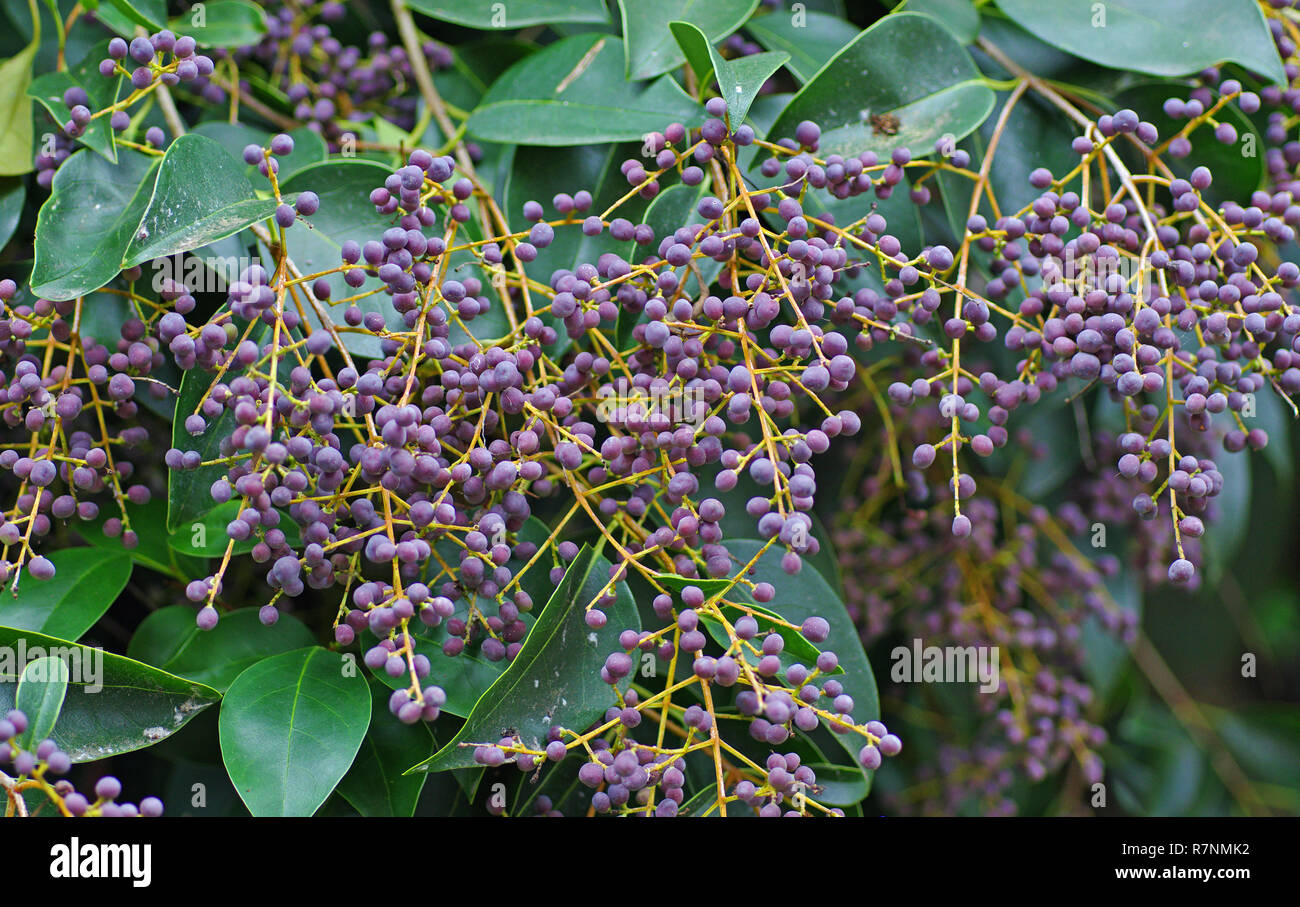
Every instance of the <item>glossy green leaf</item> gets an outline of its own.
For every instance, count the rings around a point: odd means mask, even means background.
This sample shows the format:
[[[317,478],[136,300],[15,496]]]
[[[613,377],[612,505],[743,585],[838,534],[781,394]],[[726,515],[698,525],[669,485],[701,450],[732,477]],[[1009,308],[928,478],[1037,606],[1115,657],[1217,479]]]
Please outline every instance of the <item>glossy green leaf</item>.
[[[670,30],[670,22],[679,21],[694,24],[706,37],[706,41],[715,43],[721,41],[742,25],[758,5],[756,0],[661,0],[652,4],[635,0],[619,0],[619,4],[627,63],[627,77],[636,80],[648,78],[667,72],[682,64],[686,58]]]
[[[0,250],[6,245],[17,228],[26,198],[26,182],[19,177],[0,177]]]
[[[43,740],[50,737],[54,729],[66,695],[69,681],[69,670],[64,661],[57,657],[45,656],[33,660],[27,664],[19,678],[15,694],[15,707],[27,716],[29,723],[27,729],[17,737],[16,742],[21,749],[32,750]]]
[[[531,25],[572,22],[589,23],[609,22],[609,15],[603,0],[528,0],[524,2],[503,3],[499,0],[406,0],[405,5],[413,10],[436,19],[479,29],[511,29]]]
[[[174,734],[195,716],[220,699],[220,694],[207,686],[184,679],[129,658],[31,631],[0,626],[0,713],[13,707],[15,688],[23,667],[31,659],[48,655],[62,658],[69,666],[70,682],[55,734],[56,742],[76,762],[94,761],[150,746]]]
[[[429,724],[422,721],[406,725],[394,719],[388,711],[388,701],[391,691],[381,684],[371,681],[373,720],[351,768],[338,785],[338,793],[364,816],[409,817],[413,815],[422,790],[429,777],[426,773],[403,774],[407,768],[432,754],[438,746]]]
[[[1053,0],[1050,4],[1033,0],[995,0],[999,8],[1022,27],[1051,44],[1105,66],[1165,76],[1189,75],[1226,60],[1238,63],[1276,83],[1286,85],[1282,64],[1259,6],[1252,0],[1116,0],[1098,3],[1087,0]]]
[[[256,187],[269,191],[269,181],[257,171],[256,165],[248,165],[242,160],[243,149],[250,143],[265,147],[270,143],[273,132],[240,123],[231,123],[220,120],[210,120],[197,125],[191,132],[216,140],[244,169],[245,176]],[[328,160],[328,149],[319,134],[304,126],[286,133],[294,140],[294,149],[290,154],[276,157],[278,163],[277,178],[282,184],[300,170]]]
[[[503,675],[486,691],[456,736],[433,756],[410,770],[432,772],[475,766],[472,747],[461,743],[496,743],[505,728],[513,728],[522,742],[529,747],[542,748],[552,727],[583,728],[599,717],[612,702],[610,687],[598,677],[607,655],[618,650],[618,634],[624,629],[640,629],[636,607],[624,583],[616,585],[617,601],[604,609],[609,621],[601,630],[592,630],[584,623],[587,606],[597,598],[608,579],[609,562],[585,545],[572,562],[516,657]]]
[[[314,639],[308,628],[292,615],[282,614],[277,622],[270,627],[260,624],[257,608],[242,608],[222,616],[216,627],[209,631],[200,630],[196,624],[194,606],[181,604],[163,608],[150,614],[138,627],[126,651],[130,657],[224,692],[243,671],[265,658],[312,645]]]
[[[75,153],[57,170],[52,186],[52,193],[39,212],[35,235],[35,251],[31,283],[32,293],[55,301],[71,299],[104,286],[122,270],[122,262],[151,197],[156,164],[149,156],[123,149],[116,166],[89,150]]]
[[[927,14],[939,22],[964,44],[973,44],[980,32],[980,16],[971,0],[908,0],[905,4],[895,10]]]
[[[805,84],[833,57],[860,34],[860,29],[840,17],[809,11],[799,15],[782,11],[775,11],[755,18],[746,24],[746,29],[758,43],[769,51],[786,52],[790,57],[787,67],[800,83]]]
[[[640,141],[645,134],[660,130],[671,121],[689,121],[698,116],[698,107],[671,78],[663,77],[646,84],[625,81],[623,44],[608,34],[583,34],[561,40],[515,64],[493,84],[467,122],[468,133],[480,139],[510,143],[555,146],[590,144],[618,141]]]
[[[191,36],[201,47],[232,48],[257,44],[267,31],[264,13],[259,6],[246,0],[212,0],[203,4],[203,14],[201,18],[192,12],[171,20],[170,28],[177,34]]]
[[[107,49],[108,42],[104,41],[94,47],[79,64],[64,71],[46,72],[36,77],[28,88],[28,95],[37,101],[48,111],[54,122],[61,125],[69,120],[69,109],[63,101],[63,94],[76,85],[85,91],[90,101],[87,106],[93,113],[111,106],[116,102],[122,77],[105,78],[98,70],[100,62],[108,56]],[[101,155],[111,162],[117,163],[117,153],[114,130],[110,127],[109,116],[100,116],[91,120],[85,131],[76,141]]]
[[[282,191],[291,192],[310,189],[320,196],[320,211],[310,219],[311,229],[292,228],[287,232],[290,258],[304,274],[333,269],[341,264],[341,246],[349,239],[362,243],[379,236],[397,221],[394,217],[379,214],[369,200],[369,193],[382,185],[392,170],[375,162],[356,160],[335,160],[305,168],[282,184]],[[352,354],[372,358],[382,357],[381,341],[370,333],[348,328],[343,322],[341,306],[331,309],[327,303],[320,304],[338,326],[345,345]],[[380,312],[391,330],[406,330],[401,317],[392,307],[390,298],[381,292],[352,302],[365,312]],[[332,299],[342,299],[382,287],[377,278],[369,278],[360,289],[349,288],[339,272],[325,277],[332,289]],[[315,331],[321,326],[313,308],[306,305],[307,321]]]
[[[784,52],[769,52],[739,57],[734,60],[727,60],[720,55],[698,27],[691,23],[674,21],[670,23],[671,32],[700,82],[706,84],[712,79],[716,79],[720,96],[728,102],[728,117],[734,125],[743,122],[764,83],[782,66],[790,60],[789,54]]]
[[[7,593],[0,598],[0,622],[7,626],[40,632],[68,639],[77,639],[94,625],[113,603],[125,586],[131,574],[131,559],[124,550],[113,551],[96,548],[66,548],[46,554],[58,570],[53,578],[42,581],[28,574],[22,578],[16,600]]]
[[[277,206],[275,198],[258,198],[242,171],[218,142],[197,134],[187,134],[175,140],[169,147],[160,165],[153,194],[125,256],[124,267],[198,248],[231,235],[257,222],[271,217]]]
[[[839,678],[846,692],[855,700],[854,719],[860,724],[880,717],[879,695],[873,673],[854,623],[840,598],[818,572],[806,564],[799,574],[790,576],[781,567],[782,551],[774,546],[761,556],[748,578],[754,582],[768,582],[776,589],[775,599],[765,607],[797,626],[810,616],[820,616],[830,624],[830,633],[823,647],[836,653],[845,676]],[[750,539],[728,540],[727,547],[733,557],[745,564],[763,549],[764,542]],[[836,736],[853,754],[861,744],[857,738]],[[854,577],[847,577],[847,582],[854,582]]]
[[[354,663],[319,647],[307,647],[267,658],[242,671],[227,691],[220,713],[219,731],[223,762],[242,800],[254,816],[311,816],[325,802],[354,760],[371,720],[371,694]]]
[[[166,26],[166,0],[106,0],[105,7],[110,6],[123,17],[136,25],[141,26],[155,31]]]
[[[821,650],[809,641],[797,630],[783,626],[780,622],[781,616],[771,608],[755,602],[747,588],[724,579],[703,578],[691,579],[668,573],[655,573],[654,578],[663,586],[678,592],[690,585],[700,588],[708,600],[721,595],[719,605],[725,619],[734,626],[736,620],[747,615],[755,619],[760,637],[775,631],[786,643],[780,657],[784,668],[796,662],[809,667],[813,666]],[[723,648],[730,645],[730,637],[722,623],[710,615],[700,614],[710,635]],[[840,667],[831,674],[844,673]]]
[[[190,559],[224,557],[230,540],[226,533],[226,526],[238,517],[242,506],[239,500],[232,500],[208,510],[165,538],[165,544],[176,553],[189,556]],[[293,547],[300,544],[299,529],[282,510],[282,519],[278,527],[285,535],[286,543]],[[261,534],[256,532],[247,538],[235,542],[231,550],[233,554],[245,554],[252,550],[261,539]]]
[[[822,129],[818,155],[851,155],[870,150],[885,158],[895,148],[908,147],[919,152],[931,150],[936,140],[949,134],[958,140],[981,125],[993,108],[994,96],[964,49],[948,31],[926,15],[903,13],[882,18],[837,54],[793,99],[770,130],[769,136],[792,136],[799,121],[814,120]],[[898,122],[896,134],[886,135],[874,127],[870,117],[892,115]]]
[[[0,63],[0,176],[9,176],[27,173],[33,169],[31,150],[33,138],[31,103],[27,92],[32,79],[32,65],[38,46],[38,42],[32,42],[14,56]]]
[[[72,529],[84,540],[95,547],[116,553],[125,553],[133,562],[184,581],[199,578],[207,573],[205,560],[189,557],[173,549],[168,543],[169,536],[166,530],[166,499],[155,497],[146,505],[125,504],[130,530],[136,533],[137,543],[132,549],[125,546],[122,536],[110,537],[103,533],[104,522],[111,517],[122,519],[116,505],[108,504],[101,507],[99,516],[93,521],[74,523]]]

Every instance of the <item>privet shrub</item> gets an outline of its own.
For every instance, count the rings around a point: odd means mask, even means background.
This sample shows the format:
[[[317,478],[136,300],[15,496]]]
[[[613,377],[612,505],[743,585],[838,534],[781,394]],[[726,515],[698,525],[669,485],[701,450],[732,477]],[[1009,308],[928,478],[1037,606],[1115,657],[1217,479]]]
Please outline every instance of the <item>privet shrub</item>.
[[[95,767],[171,764],[177,812],[204,813],[191,787],[232,788],[252,815],[449,813],[818,816],[868,812],[1080,812],[1104,806],[1111,734],[1129,717],[1115,691],[1137,641],[1144,588],[1191,596],[1239,541],[1250,453],[1283,445],[1300,380],[1295,251],[1297,14],[1286,2],[1170,0],[1164,19],[1133,24],[1128,3],[933,2],[847,19],[841,4],[525,2],[101,2],[6,7],[14,49],[0,76],[5,278],[0,284],[0,416],[4,420],[0,635],[0,760],[8,814],[161,815],[164,773],[141,770],[138,790]],[[1253,797],[1228,770],[1224,782],[1247,812]]]

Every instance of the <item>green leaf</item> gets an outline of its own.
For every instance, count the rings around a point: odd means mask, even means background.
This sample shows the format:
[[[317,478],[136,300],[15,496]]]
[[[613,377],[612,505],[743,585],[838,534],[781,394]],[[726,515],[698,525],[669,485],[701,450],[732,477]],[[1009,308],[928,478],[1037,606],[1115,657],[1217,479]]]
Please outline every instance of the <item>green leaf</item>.
[[[172,550],[168,543],[169,536],[166,530],[166,500],[156,496],[146,505],[125,504],[131,530],[136,533],[138,544],[133,548],[126,548],[120,535],[112,538],[103,533],[104,522],[111,516],[121,519],[115,505],[102,507],[99,515],[94,521],[73,523],[73,530],[85,541],[98,548],[120,554],[125,553],[136,563],[183,581],[199,578],[207,572],[205,561]]]
[[[219,731],[223,763],[242,800],[254,816],[311,816],[325,802],[354,760],[371,720],[371,696],[363,678],[339,655],[318,647],[309,647],[266,658],[243,671],[228,688],[220,713]]]
[[[1252,462],[1247,452],[1226,453],[1214,460],[1223,478],[1223,487],[1232,493],[1216,497],[1218,516],[1209,525],[1202,541],[1206,578],[1211,585],[1215,585],[1232,563],[1245,538],[1251,512]]]
[[[493,84],[467,122],[468,133],[480,139],[510,143],[553,146],[592,144],[616,141],[640,141],[645,134],[660,130],[670,121],[689,121],[699,115],[696,103],[668,76],[645,85],[624,80],[624,54],[621,42],[606,34],[585,34],[563,39],[515,64]]]
[[[971,0],[908,0],[903,8],[896,8],[896,12],[906,11],[929,15],[950,31],[962,44],[973,44],[980,33],[980,17]]]
[[[850,155],[870,150],[885,158],[895,148],[906,146],[922,154],[930,150],[936,140],[949,133],[957,140],[979,127],[991,111],[995,98],[967,53],[952,34],[928,16],[904,13],[882,18],[845,47],[794,97],[768,133],[770,137],[792,136],[799,121],[812,119],[822,127],[819,155],[837,154]],[[869,117],[889,114],[899,121],[896,135],[878,134]]]
[[[411,9],[436,19],[479,29],[511,29],[531,25],[559,23],[565,22],[604,23],[609,21],[609,15],[603,0],[529,0],[525,3],[503,3],[498,0],[406,0],[405,5]]]
[[[31,105],[27,92],[32,79],[32,63],[39,45],[33,42],[14,56],[0,63],[0,176],[9,176],[27,173],[33,169],[32,153],[33,135]]]
[[[1022,27],[1051,44],[1105,66],[1164,76],[1190,75],[1223,61],[1234,61],[1284,87],[1287,82],[1283,67],[1259,5],[1251,0],[1179,0],[1175,3],[1158,0],[1108,0],[1103,5],[1087,0],[1054,0],[1048,4],[1037,0],[995,0],[999,8]]]
[[[181,604],[166,607],[152,613],[139,625],[126,651],[130,657],[224,692],[243,671],[265,658],[312,645],[315,640],[309,629],[292,615],[282,613],[275,625],[262,626],[255,608],[240,609],[222,616],[216,627],[209,631],[200,630],[195,623],[195,607]]]
[[[219,143],[203,136],[191,133],[177,138],[169,147],[160,165],[152,197],[125,255],[124,267],[202,247],[236,233],[254,223],[270,218],[278,205],[274,198],[258,198],[239,166]]]
[[[757,0],[661,0],[653,4],[635,0],[619,0],[619,4],[627,63],[627,77],[636,80],[648,78],[667,72],[682,64],[687,59],[676,43],[669,22],[678,21],[692,24],[705,35],[707,42],[720,42],[742,25],[758,5]]]
[[[42,741],[50,737],[55,726],[65,698],[69,681],[68,666],[60,658],[45,656],[33,660],[26,665],[18,681],[15,697],[15,707],[25,714],[29,722],[27,729],[17,737],[16,742],[21,749],[32,750]]]
[[[798,630],[785,627],[779,622],[782,616],[769,607],[756,603],[746,588],[725,579],[703,578],[691,579],[668,573],[655,573],[654,577],[660,585],[678,592],[690,585],[700,588],[709,600],[722,596],[717,603],[729,623],[734,624],[739,618],[748,614],[758,623],[760,637],[775,631],[786,643],[780,657],[784,668],[797,661],[808,667],[813,666],[821,650],[805,638]],[[705,621],[709,633],[718,644],[726,648],[730,643],[730,638],[721,622],[710,615],[702,614],[701,619]],[[831,674],[844,673],[840,667]]]
[[[46,72],[35,78],[27,90],[28,95],[39,102],[60,126],[68,121],[70,113],[63,100],[64,92],[76,85],[85,91],[89,99],[88,107],[93,113],[112,106],[117,100],[122,77],[105,78],[98,70],[100,62],[108,57],[108,40],[96,45],[78,65],[65,71]],[[84,133],[76,141],[115,163],[118,159],[114,133],[108,116],[100,116],[91,120]]]
[[[264,147],[270,144],[272,132],[240,123],[231,123],[219,120],[210,120],[197,125],[191,132],[216,140],[244,169],[244,174],[253,184],[269,190],[269,182],[257,170],[256,165],[248,165],[242,160],[243,149],[251,143]],[[294,149],[290,154],[276,157],[278,163],[277,178],[281,184],[301,170],[314,164],[322,163],[328,159],[328,149],[319,134],[304,126],[286,133],[294,140]]]
[[[1124,644],[1117,634],[1105,631],[1095,616],[1090,616],[1082,626],[1082,644],[1087,655],[1084,668],[1098,696],[1105,702],[1116,692],[1124,670],[1131,660],[1130,647]],[[1111,597],[1121,609],[1135,613],[1140,624],[1143,608],[1143,589],[1139,572],[1124,567],[1116,576],[1106,578],[1106,587]]]
[[[76,762],[94,761],[150,746],[174,734],[195,716],[221,698],[217,690],[175,676],[129,658],[31,631],[0,626],[0,713],[13,707],[15,687],[22,669],[29,659],[50,655],[66,661],[70,674],[70,694],[65,700],[55,736],[57,743]]]
[[[0,619],[6,626],[45,633],[63,638],[77,639],[94,625],[107,610],[125,587],[132,570],[131,558],[121,549],[115,552],[103,549],[66,548],[47,554],[58,570],[52,579],[43,581],[26,574],[21,581],[16,600],[7,595],[0,599]]]
[[[212,508],[175,532],[166,536],[165,544],[174,551],[193,559],[215,557],[224,557],[230,540],[226,533],[226,526],[238,517],[242,506],[237,499]],[[283,518],[277,528],[284,532],[287,544],[295,547],[300,544],[299,528],[282,512]],[[233,543],[232,554],[245,554],[252,550],[261,539],[261,535],[255,532],[245,539]]]
[[[190,36],[202,47],[232,48],[257,44],[266,33],[267,28],[264,15],[260,7],[245,0],[213,0],[204,4],[203,26],[195,23],[196,17],[193,13],[172,19],[169,27],[177,34]]]
[[[156,164],[149,156],[123,149],[116,165],[89,151],[76,152],[57,170],[52,186],[52,194],[40,210],[37,221],[31,287],[32,294],[56,301],[72,299],[108,284],[122,269],[123,257],[132,240],[152,194]]]
[[[861,33],[856,26],[840,17],[814,12],[804,12],[801,20],[797,15],[777,11],[755,18],[746,24],[746,29],[758,43],[769,51],[780,51],[788,53],[790,57],[787,67],[801,84],[807,84],[819,70],[843,48]]]
[[[429,756],[438,746],[428,723],[422,721],[406,725],[392,718],[388,710],[388,701],[391,691],[373,680],[370,685],[372,696],[372,714],[378,716],[371,724],[352,767],[338,785],[338,793],[364,816],[409,817],[413,815],[428,775],[424,773],[403,774],[408,767]]]
[[[108,0],[109,4],[126,19],[135,24],[155,31],[164,28],[166,24],[166,0]],[[129,37],[133,32],[125,32],[124,35]]]
[[[873,673],[854,623],[840,598],[821,575],[806,563],[800,573],[791,577],[781,567],[781,549],[775,545],[760,557],[749,577],[754,582],[768,582],[776,589],[776,596],[767,608],[798,627],[810,616],[820,616],[830,624],[830,633],[824,646],[837,654],[844,676],[840,678],[845,691],[855,700],[854,719],[860,724],[880,716],[879,696]],[[743,564],[755,557],[765,544],[759,540],[738,539],[727,542],[729,552]],[[855,740],[860,747],[860,739],[850,735],[835,735],[847,751],[856,755]]]
[[[609,562],[585,545],[571,564],[510,667],[484,694],[456,736],[435,755],[409,770],[427,772],[474,767],[473,747],[461,743],[496,743],[505,728],[513,728],[525,746],[541,749],[552,727],[583,728],[599,717],[613,701],[609,686],[600,679],[599,671],[609,653],[618,650],[617,635],[624,629],[640,629],[636,606],[624,583],[616,585],[617,601],[604,609],[609,621],[601,630],[591,630],[585,623],[586,607],[599,595],[608,579]]]
[[[26,182],[19,177],[0,177],[0,250],[6,245],[17,228],[26,199]]]
[[[711,78],[716,78],[720,94],[728,103],[728,115],[733,125],[743,122],[760,89],[770,76],[789,61],[789,54],[784,52],[769,52],[740,57],[734,60],[727,60],[720,55],[698,27],[691,23],[674,21],[669,24],[673,36],[685,55],[700,82],[706,86]]]
[[[369,200],[370,192],[381,186],[393,170],[375,162],[358,160],[335,160],[304,168],[281,185],[282,191],[291,192],[310,189],[320,196],[320,210],[311,219],[311,229],[294,228],[287,232],[290,258],[306,275],[332,269],[341,265],[341,246],[349,239],[362,243],[382,234],[384,230],[396,223],[396,218],[379,214]],[[369,332],[354,330],[344,325],[340,308],[331,318],[338,326],[344,345],[354,355],[379,359],[382,355],[381,340]],[[380,292],[352,302],[364,312],[380,312],[391,330],[406,331],[401,315],[393,309],[387,296]],[[349,288],[339,272],[325,277],[332,290],[331,299],[344,299],[379,289],[383,283],[371,276],[360,289]],[[315,330],[322,328],[313,308],[307,305],[307,323]]]

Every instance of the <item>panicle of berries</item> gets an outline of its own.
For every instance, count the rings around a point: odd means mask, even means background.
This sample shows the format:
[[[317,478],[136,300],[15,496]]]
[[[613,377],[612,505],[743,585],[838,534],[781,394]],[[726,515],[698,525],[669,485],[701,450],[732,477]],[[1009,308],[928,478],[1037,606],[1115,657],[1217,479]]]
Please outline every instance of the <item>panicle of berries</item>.
[[[80,817],[158,817],[164,813],[164,804],[157,797],[145,797],[138,805],[120,800],[123,785],[113,776],[101,776],[95,784],[93,798],[76,791],[71,782],[64,779],[51,781],[51,776],[68,774],[72,767],[72,759],[51,739],[41,740],[32,750],[21,747],[16,739],[29,728],[29,719],[22,710],[12,709],[0,721],[0,770],[0,787],[6,795],[6,816],[29,816],[25,795],[32,794],[44,796],[49,804],[63,816]],[[30,815],[39,815],[40,807]]]

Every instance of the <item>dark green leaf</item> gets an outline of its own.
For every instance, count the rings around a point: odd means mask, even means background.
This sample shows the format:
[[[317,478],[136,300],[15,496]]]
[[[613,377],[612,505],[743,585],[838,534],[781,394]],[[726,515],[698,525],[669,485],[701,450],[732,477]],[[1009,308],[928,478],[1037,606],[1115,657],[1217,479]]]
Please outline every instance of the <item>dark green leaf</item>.
[[[156,165],[154,159],[137,152],[123,150],[116,165],[87,150],[73,154],[57,171],[52,186],[52,193],[39,212],[35,235],[35,251],[31,283],[32,293],[55,301],[71,299],[104,286],[121,271],[123,259],[152,195]]]
[[[503,3],[498,0],[406,0],[405,5],[411,9],[437,19],[480,29],[494,29],[517,28],[530,25],[570,22],[601,23],[609,21],[609,15],[603,0],[529,0],[525,3]]]
[[[0,622],[9,627],[36,631],[63,638],[77,639],[95,624],[125,587],[131,573],[131,558],[122,550],[66,548],[47,554],[58,570],[53,579],[41,581],[28,574],[22,578],[16,600],[7,594],[0,598]]]
[[[973,44],[980,32],[980,17],[971,0],[908,0],[901,10],[929,15],[948,29],[964,44]]]
[[[851,155],[870,150],[885,158],[893,149],[906,146],[919,152],[931,150],[936,140],[950,134],[957,140],[979,127],[993,108],[994,96],[965,50],[947,30],[926,15],[903,13],[884,17],[846,46],[794,97],[768,134],[774,137],[792,136],[799,121],[812,119],[822,127],[819,154]],[[871,116],[892,115],[898,122],[896,135],[879,134],[870,120]]]
[[[231,540],[226,533],[226,526],[238,517],[242,506],[236,499],[214,507],[166,537],[165,544],[174,551],[192,558],[223,557]],[[300,544],[299,529],[291,520],[286,518],[281,520],[279,527],[285,534],[287,544],[295,547]],[[260,540],[260,535],[255,533],[240,541],[236,541],[231,550],[233,554],[243,554],[252,550]]]
[[[198,24],[199,17],[195,12],[173,19],[170,27],[175,33],[192,37],[202,47],[232,48],[257,44],[267,31],[264,13],[260,7],[246,0],[213,0],[203,4],[202,25]]]
[[[87,107],[94,113],[111,106],[116,102],[121,81],[121,75],[106,78],[99,73],[99,63],[108,56],[107,49],[108,42],[104,41],[94,47],[78,65],[62,72],[46,72],[35,78],[28,89],[28,95],[38,101],[49,113],[56,123],[62,125],[69,120],[70,112],[63,100],[64,93],[71,87],[80,86],[91,100]],[[94,150],[113,163],[118,162],[114,131],[110,126],[109,115],[94,118],[76,141]]]
[[[278,205],[274,198],[258,199],[242,170],[218,142],[198,134],[187,134],[175,140],[169,147],[160,165],[153,194],[125,255],[124,267],[198,248],[231,235],[272,215]]]
[[[373,720],[351,769],[338,785],[338,793],[364,816],[409,817],[413,815],[423,787],[429,776],[425,773],[403,774],[407,768],[430,755],[437,748],[434,735],[426,722],[405,725],[390,715],[387,702],[392,691],[381,684],[371,681]]]
[[[308,647],[263,659],[241,673],[227,691],[221,710],[219,727],[223,762],[241,798],[254,816],[311,816],[324,803],[353,762],[371,720],[371,695],[363,678],[355,672],[355,663],[319,647]]]
[[[585,610],[598,596],[608,580],[609,562],[585,545],[573,562],[515,658],[503,675],[486,691],[454,739],[432,757],[410,770],[432,772],[475,766],[472,747],[461,743],[496,743],[505,728],[513,728],[525,746],[542,748],[552,727],[581,729],[600,716],[613,700],[609,687],[598,676],[607,655],[618,648],[617,635],[624,629],[640,629],[636,607],[624,583],[616,585],[617,602],[604,609],[609,620],[601,630],[591,630],[585,623]]]
[[[104,522],[110,517],[122,518],[115,505],[104,505],[95,521],[74,523],[73,529],[80,537],[92,545],[116,553],[125,553],[136,563],[183,581],[199,578],[206,573],[205,561],[175,551],[168,544],[169,536],[166,529],[166,500],[156,497],[144,506],[127,503],[126,510],[130,529],[136,533],[138,544],[133,548],[126,548],[120,535],[112,538],[103,533]]]
[[[242,160],[243,148],[252,143],[266,148],[272,137],[272,132],[239,123],[214,120],[198,124],[192,131],[217,141],[244,169],[245,176],[257,187],[269,190],[269,182],[257,170],[256,165],[248,165]],[[282,184],[300,170],[328,160],[328,149],[319,134],[302,126],[287,133],[295,141],[294,149],[290,154],[276,157],[278,163],[277,178]]]
[[[33,750],[43,740],[51,736],[66,695],[69,681],[68,666],[59,658],[46,656],[32,660],[26,665],[19,679],[15,695],[15,707],[27,716],[29,723],[27,729],[17,737],[16,741],[20,749]]]
[[[0,177],[0,250],[6,245],[17,228],[26,198],[26,188],[25,181],[17,177]]]
[[[1236,62],[1280,85],[1287,84],[1282,65],[1259,5],[1251,0],[1180,0],[1175,4],[1138,0],[1108,0],[1104,4],[1083,0],[1054,0],[1048,4],[1037,0],[996,0],[998,7],[1021,26],[1051,44],[1105,66],[1165,76],[1190,75],[1225,60]]]
[[[101,13],[106,11],[105,7],[111,6],[124,18],[135,24],[155,31],[166,26],[166,0],[108,0],[101,7]],[[119,32],[129,37],[133,32]]]
[[[806,563],[799,574],[790,576],[781,569],[781,551],[773,547],[761,556],[749,577],[754,582],[768,582],[776,589],[775,599],[765,607],[799,627],[807,617],[820,616],[830,624],[830,632],[824,647],[835,653],[845,674],[839,680],[856,705],[853,714],[855,721],[861,724],[879,717],[880,710],[877,686],[854,622],[839,597],[820,574]],[[733,557],[745,564],[757,555],[765,543],[756,540],[740,539],[728,541],[727,546]],[[856,735],[835,735],[846,750],[855,755],[862,742]]]
[[[275,624],[269,627],[261,625],[256,608],[240,609],[222,616],[216,627],[209,631],[200,630],[195,623],[195,607],[183,604],[166,607],[152,613],[139,626],[131,639],[127,653],[130,657],[224,692],[243,671],[265,658],[312,645],[314,637],[304,624],[292,615],[282,614]]]
[[[743,122],[760,89],[770,76],[789,61],[789,54],[782,52],[771,52],[739,57],[734,60],[727,60],[720,55],[698,27],[690,22],[670,22],[672,34],[702,84],[707,84],[711,78],[716,78],[720,95],[728,104],[728,115],[733,125]]]
[[[797,14],[775,11],[754,19],[746,24],[746,29],[758,43],[768,50],[786,52],[791,56],[787,67],[801,83],[806,84],[833,57],[861,32],[856,26],[840,17],[814,12]]]
[[[619,0],[619,4],[627,63],[627,77],[634,80],[649,78],[669,71],[685,62],[685,57],[674,39],[669,23],[676,21],[693,24],[711,42],[721,41],[742,25],[758,5],[756,0],[660,0],[654,4],[639,0]]]
[[[586,34],[560,40],[514,65],[494,83],[468,120],[468,133],[488,141],[554,146],[589,144],[617,141],[638,141],[675,120],[688,121],[698,116],[698,106],[671,78],[663,77],[648,84],[631,83],[624,80],[624,56],[622,43],[608,35]]]
[[[290,192],[309,189],[319,194],[320,210],[311,219],[311,229],[295,228],[288,231],[289,256],[305,275],[335,268],[342,263],[340,251],[343,243],[350,239],[363,243],[378,236],[397,221],[393,217],[379,214],[369,200],[369,193],[382,185],[392,170],[374,162],[357,160],[335,160],[305,168],[282,184],[282,190]],[[343,343],[352,354],[370,358],[382,357],[381,341],[371,333],[353,330],[342,324],[341,309],[330,319],[338,324]],[[387,295],[377,293],[352,302],[366,312],[380,312],[391,330],[406,331],[401,316],[392,307]],[[332,289],[332,299],[341,299],[379,289],[383,286],[377,278],[371,278],[359,289],[350,289],[339,272],[325,277]],[[307,320],[314,331],[321,326],[314,309],[306,305]]]
[[[152,745],[174,734],[195,716],[221,698],[216,690],[172,675],[164,671],[112,653],[30,631],[0,626],[0,713],[13,707],[15,686],[22,668],[29,659],[49,655],[62,658],[69,666],[70,689],[61,711],[55,738],[61,748],[76,762],[94,761]]]

